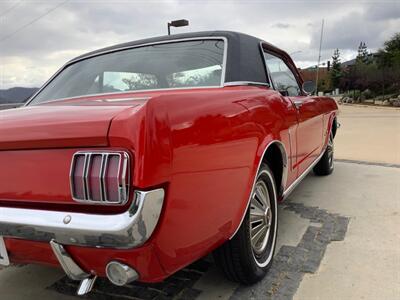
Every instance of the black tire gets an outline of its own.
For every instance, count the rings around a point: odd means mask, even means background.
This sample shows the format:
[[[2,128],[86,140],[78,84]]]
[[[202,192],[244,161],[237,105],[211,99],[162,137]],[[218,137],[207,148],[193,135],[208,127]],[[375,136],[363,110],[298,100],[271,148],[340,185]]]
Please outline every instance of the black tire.
[[[273,174],[268,165],[263,164],[258,172],[256,182],[252,191],[249,206],[240,228],[232,239],[227,241],[219,248],[214,251],[214,259],[217,265],[225,274],[228,279],[244,284],[252,284],[262,279],[266,274],[271,266],[276,243],[277,229],[278,224],[277,219],[277,196],[275,182]],[[262,207],[265,207],[264,215],[262,215]],[[269,202],[270,206],[269,212],[267,207]],[[253,233],[253,243],[250,239]],[[269,199],[263,199],[266,195]],[[259,232],[263,231],[260,236]],[[256,231],[260,228],[258,233]]]
[[[331,132],[329,138],[327,147],[323,155],[320,160],[315,166],[313,169],[314,173],[318,176],[324,176],[329,175],[333,172],[334,168],[334,137],[332,131]]]

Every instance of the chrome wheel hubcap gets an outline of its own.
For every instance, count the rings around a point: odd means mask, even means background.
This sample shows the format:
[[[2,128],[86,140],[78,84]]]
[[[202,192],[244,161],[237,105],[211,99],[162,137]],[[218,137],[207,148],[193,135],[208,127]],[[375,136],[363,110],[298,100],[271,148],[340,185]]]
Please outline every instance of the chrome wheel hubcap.
[[[252,196],[250,206],[250,235],[252,248],[254,253],[256,257],[262,255],[267,245],[271,229],[272,219],[272,212],[271,208],[270,199],[267,187],[264,181],[260,180],[256,184]]]

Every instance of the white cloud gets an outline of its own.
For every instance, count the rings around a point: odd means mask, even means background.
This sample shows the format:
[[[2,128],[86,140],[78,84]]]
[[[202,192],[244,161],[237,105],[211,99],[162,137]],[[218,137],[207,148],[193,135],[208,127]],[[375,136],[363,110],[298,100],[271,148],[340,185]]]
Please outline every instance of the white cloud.
[[[56,10],[11,37],[0,44],[0,89],[15,86],[39,86],[53,73],[69,59],[88,51],[122,42],[166,34],[166,24],[169,20],[183,18],[190,19],[190,27],[172,28],[173,33],[208,30],[234,30],[257,36],[285,50],[289,53],[296,52],[293,57],[298,66],[304,67],[317,63],[320,26],[323,17],[326,22],[322,61],[330,59],[334,48],[342,49],[343,58],[352,58],[360,41],[365,41],[369,47],[375,50],[400,27],[400,3],[393,1],[387,1],[374,3],[361,1],[289,1],[227,0],[203,1],[199,0],[173,1],[138,1],[118,0],[114,1],[92,0],[71,0]],[[44,0],[39,1],[25,0],[0,18],[0,40],[44,13],[62,1]],[[0,1],[0,15],[14,5],[16,1]]]

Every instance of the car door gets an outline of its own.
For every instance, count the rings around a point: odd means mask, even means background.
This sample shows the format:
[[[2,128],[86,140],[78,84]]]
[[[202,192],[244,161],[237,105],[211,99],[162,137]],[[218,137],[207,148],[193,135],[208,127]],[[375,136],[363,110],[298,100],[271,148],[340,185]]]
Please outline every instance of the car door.
[[[300,95],[291,97],[291,99],[296,107],[297,108],[299,125],[297,132],[297,162],[299,174],[303,173],[315,160],[320,154],[322,145],[323,127],[323,119],[320,110],[319,111],[318,99],[311,96]]]
[[[290,63],[286,62],[284,58],[271,52],[264,52],[265,60],[270,77],[275,89],[279,91],[283,97],[291,100],[297,111],[298,125],[296,132],[296,162],[295,167],[297,167],[298,175],[302,173],[310,166],[320,153],[322,142],[322,134],[323,122],[321,114],[318,108],[318,99],[304,94],[293,71]]]

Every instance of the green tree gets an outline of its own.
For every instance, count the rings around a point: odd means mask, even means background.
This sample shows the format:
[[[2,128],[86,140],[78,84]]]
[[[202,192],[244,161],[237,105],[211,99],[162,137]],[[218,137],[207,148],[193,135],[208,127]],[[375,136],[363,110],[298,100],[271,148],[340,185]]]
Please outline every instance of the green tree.
[[[148,74],[137,73],[133,75],[132,74],[131,78],[125,78],[121,81],[127,85],[127,90],[136,90],[147,89],[156,88],[157,86],[157,80],[154,75]]]
[[[400,33],[396,33],[392,38],[384,43],[384,48],[378,51],[378,64],[382,67],[399,67],[400,65]]]
[[[333,89],[337,88],[339,87],[340,79],[342,76],[341,62],[340,58],[340,54],[339,49],[335,49],[332,58],[332,66],[330,72],[331,86],[332,84]]]
[[[369,63],[369,55],[367,47],[365,43],[366,42],[360,42],[360,44],[358,48],[358,54],[356,59],[357,63],[362,63],[366,64]]]
[[[364,97],[360,97],[361,102],[365,98],[368,93],[370,97],[376,95],[382,95],[382,98],[392,94],[396,95],[400,93],[400,33],[396,33],[393,37],[385,42],[382,49],[380,49],[377,53],[369,54],[365,43],[361,42],[358,48],[358,53],[356,63],[343,69],[342,73],[342,77],[339,84],[341,89],[349,91],[353,91],[355,96],[355,91],[362,92]]]
[[[400,92],[400,32],[397,33],[390,39],[385,42],[383,49],[380,49],[377,55],[377,63],[379,67],[381,78],[381,93],[383,94],[386,92]]]
[[[332,90],[331,81],[328,74],[328,76],[321,76],[321,77],[318,81],[318,91],[326,92],[330,92]]]

